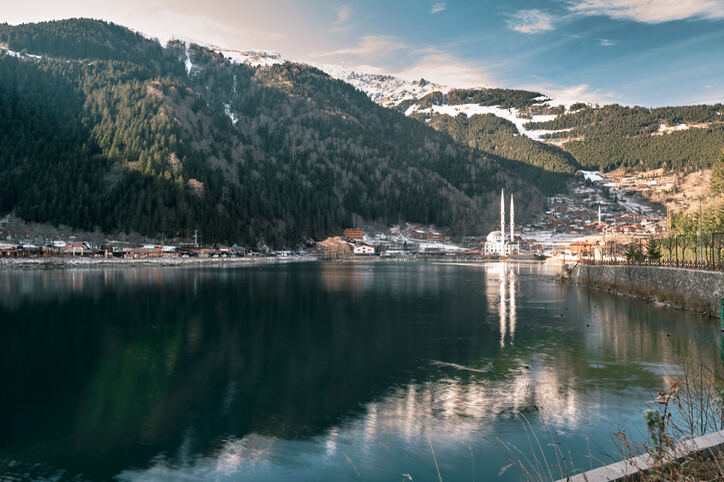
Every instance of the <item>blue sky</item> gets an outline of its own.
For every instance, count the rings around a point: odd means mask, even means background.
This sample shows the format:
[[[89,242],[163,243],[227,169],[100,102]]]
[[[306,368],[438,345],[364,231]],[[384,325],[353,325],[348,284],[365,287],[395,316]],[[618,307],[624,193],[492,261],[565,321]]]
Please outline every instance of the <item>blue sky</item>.
[[[454,86],[483,86],[535,89],[564,100],[578,99],[596,102],[616,102],[649,106],[724,102],[724,0],[544,0],[540,1],[444,0],[377,0],[359,1],[319,0],[276,0],[254,1],[212,0],[127,0],[115,3],[82,0],[52,1],[26,0],[3,7],[0,20],[12,23],[79,16],[107,19],[164,39],[175,37],[194,39],[228,48],[274,50],[291,59],[356,67],[366,71],[396,74],[409,79],[423,78]]]

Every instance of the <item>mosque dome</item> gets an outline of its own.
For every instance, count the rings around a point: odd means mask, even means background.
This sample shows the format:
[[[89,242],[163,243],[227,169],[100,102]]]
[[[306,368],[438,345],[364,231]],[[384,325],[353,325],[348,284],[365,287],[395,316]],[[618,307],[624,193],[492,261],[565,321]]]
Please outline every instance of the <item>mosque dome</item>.
[[[503,237],[501,231],[497,230],[488,234],[487,238],[487,242],[490,243],[500,243]]]

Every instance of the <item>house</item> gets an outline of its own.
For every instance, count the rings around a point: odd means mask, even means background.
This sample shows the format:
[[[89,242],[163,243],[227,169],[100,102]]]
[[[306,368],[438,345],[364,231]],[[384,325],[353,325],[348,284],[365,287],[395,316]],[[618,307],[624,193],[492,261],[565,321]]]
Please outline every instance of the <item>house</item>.
[[[9,244],[0,244],[0,257],[4,257],[15,256],[17,255],[18,248],[17,245]]]
[[[231,249],[231,253],[235,256],[239,257],[244,256],[246,255],[248,251],[244,246],[237,244],[238,245],[234,245]]]
[[[353,254],[358,255],[374,255],[375,253],[375,248],[371,246],[361,245],[356,245],[353,249]]]
[[[364,231],[361,229],[351,228],[349,228],[344,230],[343,235],[345,238],[350,239],[355,239],[362,240],[364,237]]]
[[[67,243],[60,248],[62,254],[68,255],[79,256],[92,255],[94,253],[89,243],[85,242],[73,241]]]

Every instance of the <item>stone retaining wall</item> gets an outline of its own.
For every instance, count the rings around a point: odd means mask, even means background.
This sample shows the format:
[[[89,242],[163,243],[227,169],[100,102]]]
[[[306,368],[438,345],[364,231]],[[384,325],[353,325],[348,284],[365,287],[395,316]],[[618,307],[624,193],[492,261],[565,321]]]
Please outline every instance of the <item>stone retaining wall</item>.
[[[567,276],[574,282],[622,294],[634,296],[708,314],[708,315],[718,317],[721,300],[724,296],[724,273],[711,271],[653,266],[599,265],[588,265],[582,264],[572,268]]]
[[[641,474],[650,473],[656,466],[657,462],[649,453],[568,477],[556,482],[622,482],[636,480],[644,480]],[[680,442],[669,454],[668,459],[673,462],[695,454],[711,456],[721,451],[724,446],[724,431],[720,431]]]

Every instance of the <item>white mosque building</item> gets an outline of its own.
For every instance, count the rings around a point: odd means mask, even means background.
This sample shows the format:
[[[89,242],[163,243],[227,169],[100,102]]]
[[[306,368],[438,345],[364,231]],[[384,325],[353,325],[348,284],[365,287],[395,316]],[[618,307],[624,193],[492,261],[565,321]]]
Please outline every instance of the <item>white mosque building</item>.
[[[520,245],[515,242],[514,231],[514,207],[513,194],[510,198],[510,221],[509,238],[506,232],[505,219],[505,201],[504,190],[501,190],[501,207],[500,230],[491,232],[487,237],[484,247],[484,255],[509,256],[520,253]]]

